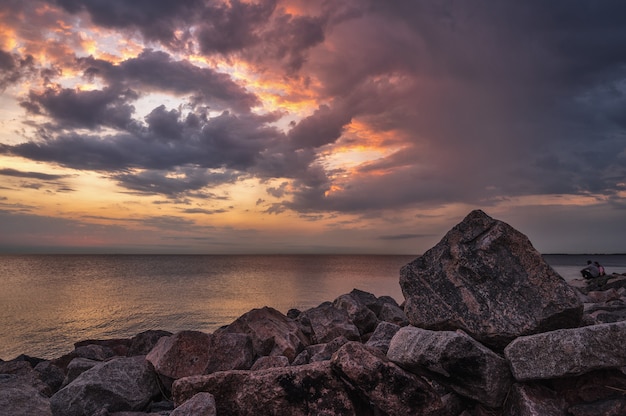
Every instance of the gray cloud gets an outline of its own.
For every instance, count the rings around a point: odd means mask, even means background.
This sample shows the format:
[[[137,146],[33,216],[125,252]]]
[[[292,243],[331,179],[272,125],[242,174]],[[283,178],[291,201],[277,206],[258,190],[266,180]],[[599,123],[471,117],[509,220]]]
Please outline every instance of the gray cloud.
[[[67,175],[61,175],[49,174],[38,172],[27,172],[21,171],[14,169],[8,168],[0,169],[0,175],[16,177],[42,180],[49,181],[53,181],[69,177]]]
[[[34,59],[30,54],[25,57],[20,57],[19,55],[10,53],[0,49],[0,92],[4,90],[9,86],[16,83],[26,77],[31,76],[35,73],[34,64]]]
[[[91,58],[79,58],[78,65],[83,68],[87,76],[101,78],[113,85],[119,84],[134,88],[140,88],[144,91],[162,91],[180,95],[193,95],[200,102],[205,103],[220,109],[232,109],[246,113],[253,106],[259,103],[258,98],[233,81],[229,75],[221,73],[209,68],[200,68],[187,61],[174,61],[171,56],[164,52],[146,49],[135,58],[131,58],[116,65],[104,60]]]

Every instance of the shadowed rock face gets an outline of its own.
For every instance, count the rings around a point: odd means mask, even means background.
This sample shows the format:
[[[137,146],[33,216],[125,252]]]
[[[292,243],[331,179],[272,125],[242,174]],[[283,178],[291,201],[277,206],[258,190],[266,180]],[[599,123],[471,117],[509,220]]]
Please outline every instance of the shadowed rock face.
[[[575,327],[580,324],[582,317],[582,305],[575,291],[548,265],[534,248],[526,236],[504,222],[493,219],[479,209],[470,213],[464,220],[449,231],[440,242],[419,258],[403,267],[400,273],[400,284],[406,300],[405,310],[408,320],[413,326],[435,330],[452,330],[461,329],[474,338],[493,348],[501,349],[518,336],[548,331],[559,328]]]

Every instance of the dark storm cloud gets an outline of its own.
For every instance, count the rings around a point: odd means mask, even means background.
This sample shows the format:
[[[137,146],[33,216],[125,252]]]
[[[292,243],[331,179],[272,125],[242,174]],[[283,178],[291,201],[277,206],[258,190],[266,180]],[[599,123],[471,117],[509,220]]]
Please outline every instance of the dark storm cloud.
[[[82,58],[78,60],[79,64],[84,70],[86,75],[101,78],[113,85],[119,84],[145,91],[161,91],[181,95],[192,95],[202,102],[207,103],[220,109],[231,108],[238,111],[245,112],[259,103],[257,97],[234,82],[229,75],[221,73],[209,68],[200,68],[187,61],[176,61],[165,52],[149,50],[145,50],[139,55],[115,65],[107,61],[93,58]]]
[[[322,105],[312,115],[303,119],[289,131],[288,136],[292,144],[295,149],[310,148],[315,148],[335,142],[341,136],[344,126],[350,123],[351,119],[350,115],[342,114],[342,112],[337,110],[333,111],[328,105]]]
[[[103,126],[126,129],[133,123],[132,118],[135,108],[127,102],[137,99],[138,95],[134,91],[128,90],[121,91],[115,88],[107,88],[103,90],[81,91],[71,89],[49,88],[41,92],[30,91],[28,99],[20,104],[30,112],[36,114],[45,114],[52,118],[60,127],[70,128],[75,127],[95,128]]]
[[[16,177],[43,180],[52,181],[67,178],[67,175],[59,175],[49,174],[37,172],[26,172],[8,168],[0,169],[0,175]]]
[[[20,57],[19,55],[10,53],[0,49],[0,92],[6,89],[10,85],[15,84],[23,78],[34,74],[34,60],[32,56],[28,55],[25,57]]]
[[[181,1],[159,0],[110,0],[106,1],[96,0],[52,0],[52,2],[58,4],[70,13],[77,13],[83,11],[88,12],[93,22],[98,25],[110,28],[130,29],[139,30],[147,40],[157,40],[172,45],[185,40],[177,37],[176,32],[185,26],[186,22],[193,21],[198,11],[204,4],[205,0],[189,0]]]

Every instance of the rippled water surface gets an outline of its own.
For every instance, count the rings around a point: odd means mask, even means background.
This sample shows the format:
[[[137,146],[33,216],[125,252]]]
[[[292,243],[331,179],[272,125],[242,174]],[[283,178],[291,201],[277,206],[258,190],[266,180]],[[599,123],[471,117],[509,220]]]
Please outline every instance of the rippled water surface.
[[[165,329],[173,332],[188,329],[211,332],[220,326],[228,324],[244,313],[254,308],[272,306],[285,314],[290,308],[307,309],[357,288],[379,296],[390,295],[401,303],[403,299],[399,285],[399,269],[417,256],[319,256],[313,255],[249,256],[49,255],[0,256],[0,358],[8,360],[22,353],[43,358],[57,357],[72,350],[74,342],[86,339],[129,337],[147,329]],[[546,256],[547,261],[566,279],[578,278],[578,272],[587,257],[573,256]],[[594,256],[612,272],[626,272],[626,256]]]

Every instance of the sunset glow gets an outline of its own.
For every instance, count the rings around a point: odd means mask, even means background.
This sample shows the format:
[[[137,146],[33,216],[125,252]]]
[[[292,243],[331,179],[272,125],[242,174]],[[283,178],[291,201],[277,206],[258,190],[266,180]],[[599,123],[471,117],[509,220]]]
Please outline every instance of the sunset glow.
[[[438,4],[408,1],[373,3],[363,0],[318,3],[295,0],[148,2],[110,1],[35,0],[30,2],[4,2],[0,13],[0,252],[346,253],[419,254],[432,246],[471,209],[479,208],[525,232],[541,252],[622,252],[626,251],[626,123],[623,116],[625,59],[619,3],[599,4],[590,12],[584,2],[573,5],[524,2],[493,7],[496,2]]]

